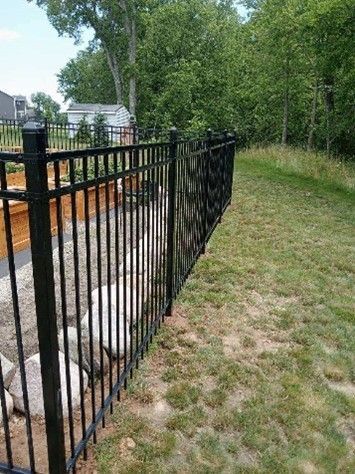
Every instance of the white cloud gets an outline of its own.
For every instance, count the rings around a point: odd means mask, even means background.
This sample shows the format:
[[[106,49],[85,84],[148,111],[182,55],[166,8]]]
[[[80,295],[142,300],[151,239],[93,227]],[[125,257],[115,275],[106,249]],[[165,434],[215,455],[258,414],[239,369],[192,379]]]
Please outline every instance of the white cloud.
[[[11,30],[4,28],[0,28],[0,42],[10,41],[14,41],[20,38],[21,36],[17,31]]]

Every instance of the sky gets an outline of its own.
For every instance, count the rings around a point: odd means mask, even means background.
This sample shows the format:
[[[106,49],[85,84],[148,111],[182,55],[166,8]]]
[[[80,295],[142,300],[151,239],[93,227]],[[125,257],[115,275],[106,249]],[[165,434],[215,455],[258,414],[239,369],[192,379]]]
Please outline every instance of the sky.
[[[25,0],[0,0],[0,90],[12,95],[26,95],[29,99],[33,92],[42,91],[50,95],[65,108],[62,95],[58,92],[57,79],[56,75],[68,60],[76,56],[77,52],[85,47],[92,34],[88,31],[81,45],[75,45],[73,39],[58,36],[57,31],[51,26],[44,11],[34,3],[29,3]],[[240,15],[245,14],[245,10],[241,8]]]
[[[81,48],[85,47],[85,43],[75,47],[73,39],[58,36],[57,31],[51,26],[44,11],[33,3],[29,3],[25,0],[0,0],[0,90],[13,95],[24,95],[29,98],[33,92],[42,91],[48,93],[58,102],[63,104],[63,98],[57,91],[57,80],[56,75],[59,71]]]

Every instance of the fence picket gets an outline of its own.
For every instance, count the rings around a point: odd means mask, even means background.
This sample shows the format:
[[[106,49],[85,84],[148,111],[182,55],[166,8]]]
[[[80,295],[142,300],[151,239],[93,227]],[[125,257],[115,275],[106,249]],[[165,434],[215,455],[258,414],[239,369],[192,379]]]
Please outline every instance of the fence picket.
[[[85,453],[89,442],[96,442],[96,433],[123,388],[127,388],[132,371],[138,366],[165,317],[171,315],[172,305],[200,255],[205,252],[209,238],[231,200],[236,135],[208,130],[207,134],[193,134],[172,129],[168,132],[143,130],[132,124],[133,133],[129,142],[91,148],[63,135],[76,132],[70,124],[64,127],[46,123],[45,127],[32,123],[22,128],[21,153],[0,152],[0,212],[5,216],[6,232],[1,239],[7,244],[17,341],[24,396],[31,398],[24,357],[28,352],[27,336],[21,333],[19,306],[27,305],[22,318],[28,317],[34,307],[40,354],[46,433],[41,441],[48,448],[48,465],[40,465],[33,448],[31,425],[38,423],[31,415],[28,400],[25,406],[30,473],[38,470],[61,474],[75,469],[78,458]],[[31,304],[29,288],[22,289],[24,282],[17,283],[16,260],[12,242],[15,222],[9,204],[10,200],[28,206],[32,263],[34,299]],[[8,462],[0,461],[0,468],[8,472],[26,472],[25,462],[17,444],[10,441],[11,419],[6,418],[4,426],[5,445],[0,453]],[[25,189],[9,187],[6,178],[11,168],[25,167],[26,180]],[[0,123],[0,145],[6,148],[19,132],[19,124],[6,123],[7,144],[1,143],[1,133],[5,128]],[[0,369],[0,398],[4,402],[5,396]],[[63,180],[61,168],[67,169],[68,179]],[[58,332],[61,328],[60,345],[62,352],[58,352]],[[91,392],[89,396],[85,395],[88,379]],[[55,142],[62,151],[49,149]],[[61,373],[65,374],[68,383],[62,384]],[[117,131],[111,131],[110,138],[117,136]],[[54,178],[48,182],[54,167]],[[78,374],[75,380],[72,369]]]

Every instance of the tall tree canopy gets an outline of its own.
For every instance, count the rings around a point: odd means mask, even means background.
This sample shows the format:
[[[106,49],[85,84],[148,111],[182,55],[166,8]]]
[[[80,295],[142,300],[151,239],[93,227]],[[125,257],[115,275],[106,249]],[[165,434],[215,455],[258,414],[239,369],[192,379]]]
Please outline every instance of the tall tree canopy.
[[[43,92],[38,92],[31,95],[31,101],[33,105],[35,111],[36,119],[41,120],[46,119],[52,122],[61,121],[60,106],[57,102],[53,100],[51,96],[48,95]]]
[[[46,6],[48,15],[56,27],[75,37],[79,35],[82,27],[91,25],[96,33],[96,42],[87,50],[81,52],[64,67],[58,76],[60,89],[67,99],[85,102],[112,102],[119,96],[130,105],[130,91],[134,90],[137,114],[140,124],[148,126],[211,127],[222,128],[236,125],[241,139],[245,144],[274,142],[328,150],[327,152],[354,153],[355,62],[353,52],[355,48],[355,0],[248,0],[242,1],[249,9],[248,21],[242,22],[238,15],[233,1],[205,0],[126,0],[130,7],[128,16],[135,21],[135,59],[129,56],[129,34],[120,0],[70,1],[36,1]],[[113,56],[117,61],[120,81],[118,86],[113,66]],[[92,19],[94,5],[98,19]],[[133,77],[135,84],[131,89]]]
[[[60,35],[66,34],[79,41],[84,28],[90,28],[94,31],[96,40],[101,46],[105,53],[114,83],[117,103],[122,103],[124,95],[124,81],[125,73],[128,77],[129,87],[129,107],[132,114],[136,113],[136,72],[135,68],[137,44],[137,1],[132,0],[29,0],[34,1],[41,7],[45,9],[49,19]]]

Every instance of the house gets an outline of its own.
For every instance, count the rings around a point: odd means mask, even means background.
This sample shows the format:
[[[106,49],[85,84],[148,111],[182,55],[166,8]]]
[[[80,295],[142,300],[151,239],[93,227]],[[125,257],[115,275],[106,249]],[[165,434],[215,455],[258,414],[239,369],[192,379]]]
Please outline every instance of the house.
[[[67,110],[68,118],[68,122],[71,124],[78,124],[83,117],[85,116],[88,123],[93,123],[95,116],[100,113],[105,116],[107,125],[117,127],[130,127],[130,114],[125,106],[117,104],[113,105],[91,104],[82,104],[72,103]]]
[[[19,96],[12,96],[0,90],[0,118],[14,120],[23,120],[27,118],[28,114],[27,102],[26,97],[18,95]]]

